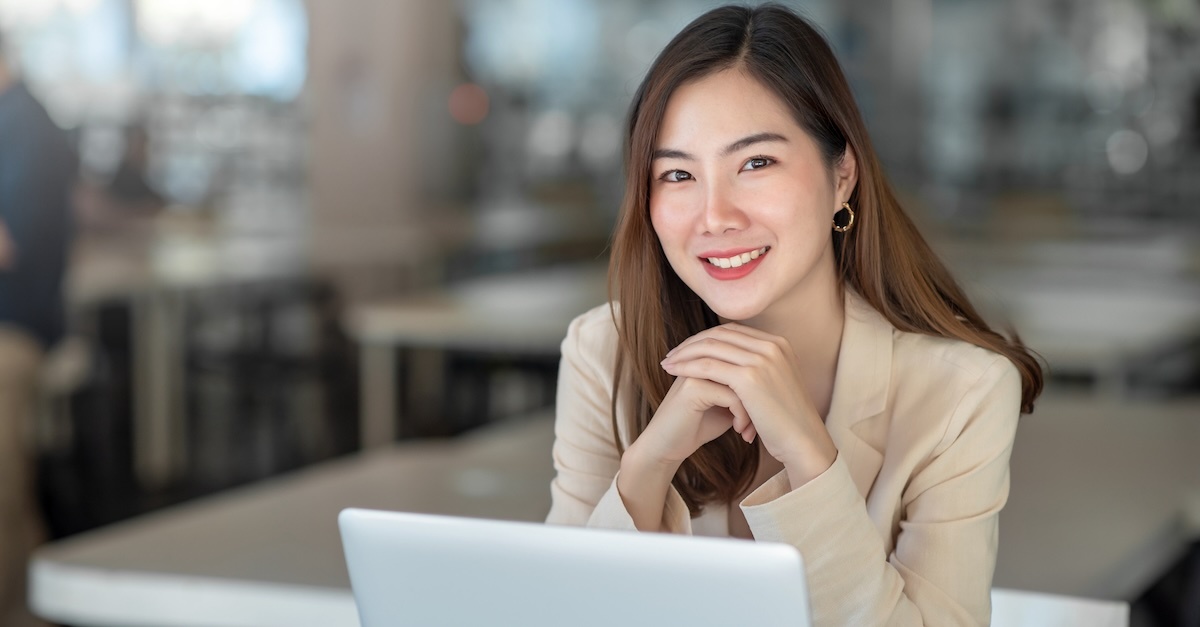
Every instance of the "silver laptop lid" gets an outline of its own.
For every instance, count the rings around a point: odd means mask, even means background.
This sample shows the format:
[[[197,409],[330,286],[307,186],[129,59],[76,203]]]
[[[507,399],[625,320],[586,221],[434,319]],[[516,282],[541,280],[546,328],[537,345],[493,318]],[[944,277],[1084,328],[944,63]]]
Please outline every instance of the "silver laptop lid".
[[[338,518],[354,594],[363,626],[518,625],[525,627],[597,626],[736,625],[807,627],[811,622],[802,560],[796,548],[782,544],[591,529],[346,508]]]

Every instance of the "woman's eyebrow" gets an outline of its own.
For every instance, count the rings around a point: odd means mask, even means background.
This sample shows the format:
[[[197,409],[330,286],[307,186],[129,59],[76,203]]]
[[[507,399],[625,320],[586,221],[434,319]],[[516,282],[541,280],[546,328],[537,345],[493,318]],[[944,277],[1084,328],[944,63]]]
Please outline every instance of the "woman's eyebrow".
[[[664,148],[654,149],[652,156],[652,160],[665,159],[667,158],[693,161],[696,160],[694,156],[681,150]]]
[[[758,143],[769,142],[780,142],[787,143],[788,139],[781,134],[770,132],[761,132],[740,139],[726,146],[721,152],[721,157],[726,157],[738,151]],[[652,160],[664,159],[668,158],[695,161],[696,157],[682,150],[667,148],[658,148],[652,152]]]
[[[780,134],[771,132],[760,132],[740,139],[732,143],[722,150],[721,155],[728,156],[738,151],[758,143],[769,142],[780,142],[787,143],[788,139],[784,136]]]

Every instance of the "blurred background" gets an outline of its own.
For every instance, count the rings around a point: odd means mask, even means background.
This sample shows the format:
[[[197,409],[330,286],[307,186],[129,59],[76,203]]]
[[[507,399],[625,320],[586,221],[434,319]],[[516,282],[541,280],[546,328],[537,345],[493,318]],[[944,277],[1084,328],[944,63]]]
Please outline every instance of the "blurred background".
[[[47,352],[37,430],[41,504],[55,539],[396,439],[445,437],[552,405],[559,341],[571,316],[604,300],[603,265],[620,198],[622,125],[633,91],[656,54],[683,25],[718,2],[698,0],[0,0],[0,22],[11,61],[69,138],[80,159],[67,290],[69,334]],[[992,321],[1011,325],[1049,361],[1049,392],[1114,401],[1177,402],[1200,392],[1200,6],[1193,0],[808,0],[789,2],[820,25],[837,51],[889,173],[910,211]]]

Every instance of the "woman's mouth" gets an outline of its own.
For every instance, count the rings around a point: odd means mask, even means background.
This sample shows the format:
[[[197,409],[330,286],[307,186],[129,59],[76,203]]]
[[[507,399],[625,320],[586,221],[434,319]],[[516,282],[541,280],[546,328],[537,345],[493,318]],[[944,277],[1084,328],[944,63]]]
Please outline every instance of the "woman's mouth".
[[[757,259],[768,251],[770,247],[764,247],[729,257],[708,257],[707,260],[710,264],[717,267],[726,269],[731,268],[736,268],[749,263],[753,260]]]
[[[709,256],[701,258],[707,272],[713,277],[719,280],[732,280],[739,279],[749,274],[760,264],[762,259],[770,249],[769,245],[757,249],[724,256]]]

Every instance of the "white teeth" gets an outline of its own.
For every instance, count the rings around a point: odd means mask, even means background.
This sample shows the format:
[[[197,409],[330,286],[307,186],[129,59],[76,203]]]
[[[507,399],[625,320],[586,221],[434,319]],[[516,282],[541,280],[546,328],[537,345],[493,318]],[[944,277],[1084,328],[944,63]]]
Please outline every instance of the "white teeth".
[[[713,257],[707,258],[708,263],[721,268],[736,268],[748,263],[766,253],[768,247],[761,248],[728,258],[719,258]]]

